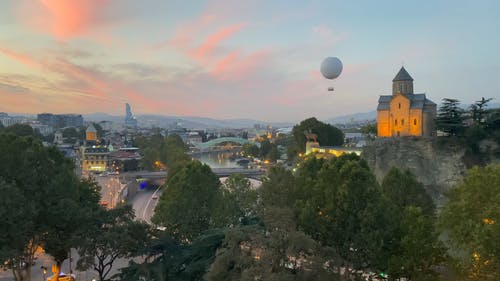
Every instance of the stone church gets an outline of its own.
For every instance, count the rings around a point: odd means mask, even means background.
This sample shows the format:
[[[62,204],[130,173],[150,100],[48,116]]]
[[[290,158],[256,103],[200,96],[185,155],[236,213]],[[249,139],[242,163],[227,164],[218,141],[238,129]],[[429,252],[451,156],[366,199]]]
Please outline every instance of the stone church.
[[[393,80],[392,91],[392,95],[384,95],[380,96],[377,111],[377,121],[378,137],[420,136],[435,136],[435,132],[434,119],[436,115],[436,104],[427,98],[424,93],[418,94],[414,94],[413,89],[413,79],[403,66]]]

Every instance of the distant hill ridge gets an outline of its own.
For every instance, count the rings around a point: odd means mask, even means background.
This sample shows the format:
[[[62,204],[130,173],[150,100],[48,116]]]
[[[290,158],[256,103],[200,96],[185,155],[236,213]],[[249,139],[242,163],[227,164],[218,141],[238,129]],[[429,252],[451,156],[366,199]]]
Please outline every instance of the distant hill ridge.
[[[180,122],[182,126],[188,129],[215,128],[213,129],[224,128],[231,128],[235,129],[240,128],[252,128],[256,124],[263,126],[271,125],[275,128],[294,126],[297,123],[289,122],[268,122],[259,120],[243,118],[229,119],[217,119],[205,117],[187,116],[149,115],[136,115],[140,126],[150,126],[167,127],[173,124]],[[376,111],[369,111],[370,112],[357,113],[330,118],[322,121],[331,124],[343,124],[353,122],[359,122],[375,120],[377,115]],[[118,123],[124,123],[124,116],[118,116],[105,113],[95,113],[91,114],[83,114],[85,120],[94,122],[105,121],[110,121]],[[489,103],[487,108],[500,108],[500,103]],[[471,104],[462,104],[462,108],[467,109]]]

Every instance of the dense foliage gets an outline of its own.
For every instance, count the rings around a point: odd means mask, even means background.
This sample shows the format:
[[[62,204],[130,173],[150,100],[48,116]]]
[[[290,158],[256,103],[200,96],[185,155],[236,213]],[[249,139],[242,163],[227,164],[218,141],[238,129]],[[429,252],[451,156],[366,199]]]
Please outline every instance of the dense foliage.
[[[500,165],[492,165],[482,168],[476,167],[470,170],[463,183],[449,191],[449,203],[443,208],[440,218],[440,223],[449,238],[449,242],[456,251],[457,265],[462,277],[467,280],[500,280],[500,172]]]
[[[144,248],[149,238],[149,227],[144,223],[136,221],[132,207],[128,205],[121,205],[116,208],[109,210],[101,210],[97,215],[97,222],[88,229],[85,236],[78,242],[78,253],[80,257],[77,264],[77,269],[82,270],[92,269],[97,272],[100,280],[105,280],[112,268],[115,261],[120,258],[131,258]]]
[[[442,131],[452,136],[462,135],[465,129],[465,125],[464,122],[465,118],[465,114],[464,110],[460,107],[460,103],[457,99],[444,98],[442,104],[439,109],[438,114],[436,118],[436,125],[437,129]]]
[[[179,136],[175,134],[164,137],[160,133],[149,136],[151,137],[137,136],[134,140],[133,145],[140,148],[142,152],[142,167],[147,170],[153,171],[154,170],[161,170],[166,167],[170,168],[176,165],[181,164],[190,158],[184,153],[187,151],[187,147]]]
[[[192,241],[202,233],[207,230],[213,228],[227,225],[236,218],[230,213],[226,213],[227,205],[220,181],[208,166],[196,161],[190,161],[176,172],[173,176],[169,178],[165,191],[162,195],[156,208],[152,221],[156,224],[166,227],[167,231],[174,237],[183,241]]]
[[[317,140],[321,146],[338,146],[343,144],[344,140],[344,135],[341,130],[331,125],[319,121],[313,117],[308,119],[304,120],[299,124],[294,126],[292,131],[298,151],[303,152],[305,151],[306,137],[304,133],[310,131],[317,135]]]
[[[3,218],[0,222],[0,260],[8,265],[13,270],[16,280],[30,280],[31,264],[34,258],[34,253],[39,247],[43,247],[47,253],[53,256],[59,266],[66,257],[70,249],[75,246],[88,227],[93,224],[93,216],[100,210],[98,185],[91,181],[78,179],[74,172],[74,165],[70,160],[65,158],[56,148],[44,148],[40,142],[30,137],[20,137],[10,134],[0,134],[0,188],[2,192],[0,199],[0,214]]]

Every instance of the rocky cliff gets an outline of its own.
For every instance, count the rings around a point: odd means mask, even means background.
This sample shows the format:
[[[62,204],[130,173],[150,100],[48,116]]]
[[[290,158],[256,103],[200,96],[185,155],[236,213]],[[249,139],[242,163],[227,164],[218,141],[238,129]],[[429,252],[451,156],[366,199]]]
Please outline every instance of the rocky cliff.
[[[423,183],[426,189],[438,205],[443,202],[444,196],[444,192],[453,186],[461,182],[466,172],[466,167],[462,160],[466,149],[460,145],[446,144],[435,138],[425,138],[403,137],[401,138],[380,138],[366,145],[363,149],[361,157],[365,159],[380,183],[383,178],[392,167],[396,167],[403,170],[408,169],[416,176],[419,181]]]

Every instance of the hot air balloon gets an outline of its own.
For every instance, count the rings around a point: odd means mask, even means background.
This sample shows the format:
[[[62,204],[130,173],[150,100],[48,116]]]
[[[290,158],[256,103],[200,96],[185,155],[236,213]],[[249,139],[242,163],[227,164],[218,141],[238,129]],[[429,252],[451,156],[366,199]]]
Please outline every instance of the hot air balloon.
[[[332,80],[337,78],[341,74],[343,67],[342,62],[336,57],[327,57],[322,62],[320,70],[323,76],[327,79],[328,79]],[[333,87],[329,87],[327,91],[333,91],[334,89]]]

